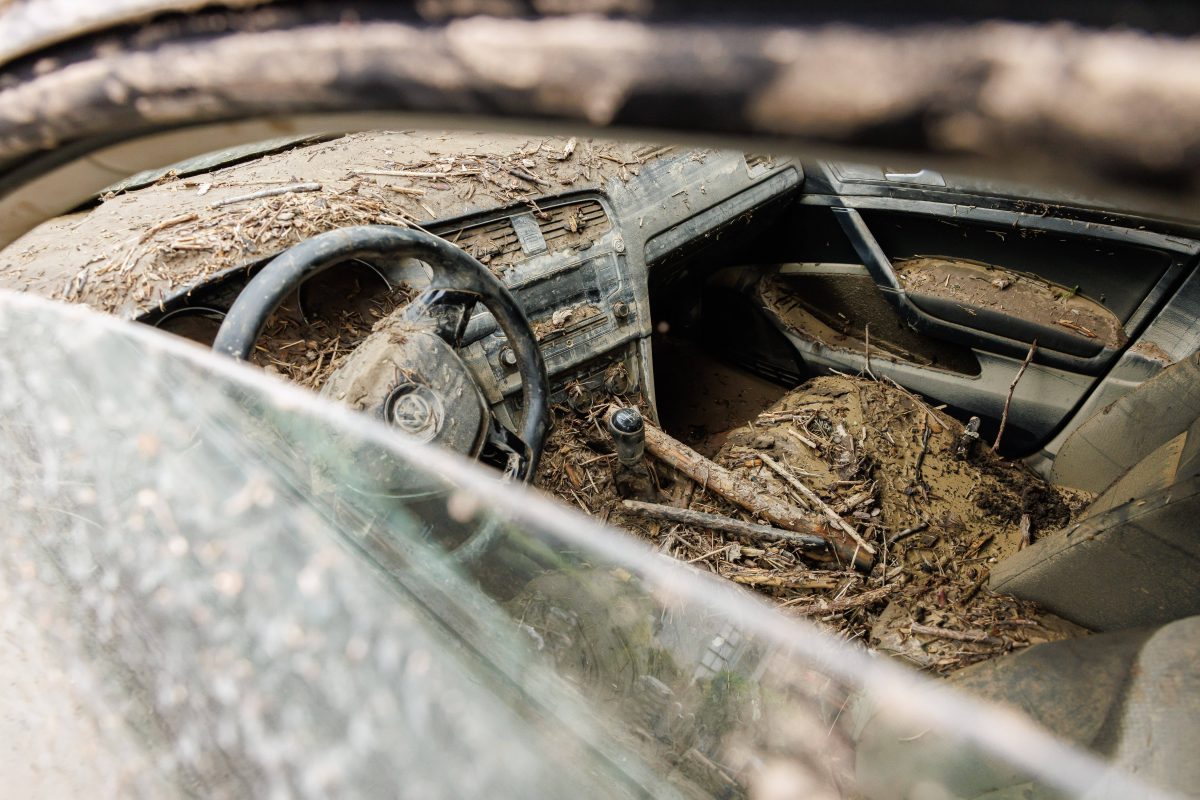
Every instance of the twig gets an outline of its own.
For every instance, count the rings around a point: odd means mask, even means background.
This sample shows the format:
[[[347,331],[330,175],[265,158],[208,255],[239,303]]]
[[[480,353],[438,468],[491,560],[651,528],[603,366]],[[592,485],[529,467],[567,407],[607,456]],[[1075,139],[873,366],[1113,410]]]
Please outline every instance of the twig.
[[[931,428],[929,424],[929,417],[927,414],[923,416],[924,425],[923,429],[922,446],[915,463],[914,480],[914,484],[918,485],[922,483],[922,469],[924,460],[929,450],[929,443],[931,432]]]
[[[1060,319],[1055,322],[1057,324],[1077,332],[1088,338],[1098,338],[1094,332],[1084,326],[1083,326],[1068,319]]]
[[[982,631],[959,631],[912,623],[910,629],[912,633],[959,641],[993,645],[1001,644],[1000,640]]]
[[[416,219],[402,209],[396,208],[394,209],[398,219],[382,214],[377,215],[377,219],[387,224],[395,225],[398,227],[411,227],[428,234],[428,231],[418,223]]]
[[[870,491],[853,494],[851,497],[840,503],[838,508],[841,513],[849,513],[861,506],[873,500],[873,495]]]
[[[711,461],[649,423],[645,428],[647,451],[657,459],[686,475],[707,491],[712,491],[776,526],[799,533],[823,536],[830,542],[832,554],[862,570],[869,570],[873,564],[865,549],[843,534],[842,527],[835,528],[822,521],[814,519],[798,507],[782,499],[768,495],[750,481]],[[826,558],[831,556],[812,554],[811,558]]]
[[[199,217],[194,213],[186,213],[181,215],[164,220],[154,225],[142,233],[138,240],[139,244],[144,243],[156,234],[167,228],[193,221]]]
[[[784,433],[790,435],[809,448],[815,451],[818,449],[817,443],[799,433],[792,427],[784,428]]]
[[[549,185],[547,182],[525,170],[513,167],[509,167],[506,171],[512,175],[535,185]]]
[[[674,149],[675,145],[664,145],[652,149],[640,155],[634,155],[638,163],[645,163],[654,158],[664,155]]]
[[[893,586],[885,586],[880,588],[866,591],[846,599],[829,602],[819,601],[805,605],[797,605],[792,608],[794,614],[802,616],[846,611],[865,606],[884,599],[895,590]],[[780,605],[787,608],[793,601],[788,601]]]
[[[622,158],[618,158],[609,154],[601,153],[598,156],[601,158],[617,164],[620,166],[632,166],[641,163],[637,161],[626,161]]]
[[[822,537],[811,534],[800,534],[773,527],[746,522],[721,515],[659,504],[630,500],[624,500],[622,504],[628,510],[651,517],[683,524],[742,535],[754,540],[781,541],[807,549],[826,549],[830,544]]]
[[[551,157],[558,161],[565,161],[569,159],[576,149],[577,143],[577,137],[571,137],[564,146],[564,150],[560,156],[553,156]]]
[[[814,492],[767,454],[759,454],[764,463],[775,472],[787,483],[827,517],[829,521],[847,534],[862,548],[872,555],[876,553],[875,548],[863,539],[854,528],[847,523],[833,508],[828,505]]]
[[[1004,431],[1009,413],[1011,402],[1017,385],[1024,373],[1037,349],[1037,340],[1034,340],[1031,344],[1026,356],[1014,378],[1010,385],[1004,406],[996,438],[992,447],[992,452],[997,452],[1000,444],[1002,435]]]
[[[928,527],[928,521],[921,521],[914,525],[901,531],[894,536],[891,543],[897,542],[902,539],[915,534],[924,530]]]
[[[384,188],[390,191],[401,194],[419,197],[423,196],[427,193],[424,189],[409,187],[399,186],[391,184],[382,184]]]
[[[870,363],[869,336],[869,323],[866,323],[864,330],[864,348],[865,370],[866,375],[873,381],[877,380],[871,370]]]
[[[820,589],[827,590],[835,588],[838,584],[830,579],[814,578],[808,575],[785,575],[768,573],[726,572],[725,576],[736,583],[749,586],[774,588],[794,590],[805,590]]]
[[[416,171],[408,170],[352,170],[352,175],[361,176],[402,177],[414,178],[435,179],[439,178],[468,176],[481,174],[482,170],[478,169],[461,169],[445,172]]]
[[[210,204],[210,208],[218,208],[242,202],[263,198],[277,196],[290,193],[322,191],[322,185],[318,183],[298,183],[269,188],[246,194],[217,200]]]
[[[935,410],[916,395],[906,389],[892,378],[885,376],[885,380],[928,414],[937,423],[937,417],[934,412]],[[941,425],[939,421],[939,430]]]

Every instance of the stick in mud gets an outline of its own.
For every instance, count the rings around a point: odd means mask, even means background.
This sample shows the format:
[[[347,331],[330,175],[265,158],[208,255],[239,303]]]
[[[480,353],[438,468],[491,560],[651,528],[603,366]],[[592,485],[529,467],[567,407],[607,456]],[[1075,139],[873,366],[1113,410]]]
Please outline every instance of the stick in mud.
[[[923,483],[922,472],[923,463],[929,451],[929,444],[931,432],[931,428],[929,422],[929,414],[923,416],[924,422],[922,441],[922,446],[917,458],[914,469],[914,485],[919,485]]]
[[[930,636],[958,641],[994,645],[1001,644],[1000,640],[982,631],[960,631],[912,623],[909,628],[913,634]]]
[[[869,338],[869,323],[867,323],[864,328],[864,365],[865,373],[871,380],[876,381],[877,379],[871,369],[870,361]]]
[[[296,183],[262,190],[246,194],[221,199],[210,203],[210,208],[218,208],[247,201],[278,196],[291,193],[312,192],[322,191],[322,185],[318,183]]]
[[[623,506],[628,510],[651,517],[677,523],[742,535],[749,539],[782,542],[806,549],[820,550],[829,547],[829,542],[823,537],[813,534],[803,534],[743,521],[721,515],[659,504],[624,499]]]
[[[825,515],[829,521],[843,531],[861,547],[873,556],[876,552],[874,547],[863,539],[854,528],[847,523],[813,491],[769,456],[765,454],[760,454],[760,459],[787,483]]]
[[[857,569],[870,570],[873,561],[872,556],[850,537],[845,536],[842,529],[819,524],[797,507],[765,494],[751,483],[701,455],[656,427],[647,424],[645,428],[647,451],[656,458],[687,476],[704,488],[717,494],[776,526],[799,533],[824,536],[830,541],[832,552],[845,563],[852,563]]]
[[[924,530],[928,527],[928,521],[921,521],[901,531],[892,539],[892,544]]]
[[[885,599],[896,589],[893,585],[888,585],[845,598],[831,601],[819,600],[802,605],[796,605],[794,600],[782,603],[780,607],[789,608],[791,613],[798,616],[820,615],[843,612],[870,605]],[[808,598],[797,598],[797,600]]]
[[[1018,549],[1023,549],[1031,544],[1031,518],[1029,514],[1022,514],[1019,525],[1020,541]]]
[[[992,452],[997,452],[1001,441],[1001,437],[1004,431],[1009,413],[1011,403],[1017,384],[1023,375],[1037,349],[1037,340],[1035,339],[1031,344],[1023,362],[1010,385],[1004,406],[996,438],[992,447]]]

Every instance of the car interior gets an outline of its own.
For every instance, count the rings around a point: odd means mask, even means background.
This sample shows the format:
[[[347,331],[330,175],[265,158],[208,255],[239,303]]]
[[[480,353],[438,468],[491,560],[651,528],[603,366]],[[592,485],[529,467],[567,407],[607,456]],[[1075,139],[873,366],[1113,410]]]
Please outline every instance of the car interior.
[[[1012,191],[998,192],[931,170],[905,171],[759,154],[558,137],[404,131],[277,141],[203,156],[129,179],[34,229],[0,252],[0,287],[77,303],[189,339],[382,420],[403,433],[478,459],[623,528],[621,515],[578,497],[599,473],[613,502],[648,497],[677,503],[687,483],[661,465],[647,472],[649,487],[622,485],[620,432],[602,425],[613,407],[639,409],[649,429],[629,463],[650,464],[655,430],[696,457],[750,474],[746,454],[767,425],[787,417],[793,439],[865,444],[867,422],[848,432],[803,409],[857,386],[862,420],[879,420],[901,402],[925,422],[909,446],[918,478],[904,490],[912,523],[953,536],[956,524],[934,515],[940,485],[921,468],[931,441],[946,455],[968,435],[982,462],[1022,472],[1004,537],[1024,536],[1011,552],[956,544],[958,555],[992,554],[972,572],[973,592],[1026,600],[1068,624],[1069,633],[928,668],[978,696],[1016,706],[1055,732],[1158,784],[1183,790],[1200,783],[1192,753],[1200,740],[1200,686],[1191,665],[1200,641],[1200,551],[1191,522],[1200,502],[1200,337],[1193,322],[1200,307],[1200,230]],[[883,795],[892,773],[872,774],[872,763],[907,763],[915,776],[938,760],[945,744],[902,735],[866,708],[859,737],[859,779]],[[840,613],[834,599],[759,582],[750,587],[827,622],[855,617],[867,644],[884,645],[876,625],[887,598]],[[964,797],[1026,797],[983,764],[958,786]],[[1033,484],[1073,491],[1069,511],[1040,517]],[[883,502],[885,463],[839,473]],[[897,532],[864,516],[860,527],[880,547],[895,546]],[[495,545],[469,536],[452,547],[468,563]],[[795,442],[763,445],[795,471]],[[390,465],[364,464],[370,480],[392,480]],[[950,461],[984,486],[971,457]],[[575,436],[592,455],[580,460],[563,437]],[[494,588],[512,601],[529,582],[524,584]],[[662,546],[663,528],[634,532]],[[1005,513],[973,506],[971,513],[994,521]]]

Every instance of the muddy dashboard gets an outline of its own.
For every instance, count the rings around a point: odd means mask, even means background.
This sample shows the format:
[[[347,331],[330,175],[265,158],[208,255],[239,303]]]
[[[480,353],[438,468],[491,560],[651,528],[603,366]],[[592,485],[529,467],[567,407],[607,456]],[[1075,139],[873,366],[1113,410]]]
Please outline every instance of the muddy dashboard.
[[[270,152],[223,166],[208,159],[181,165],[140,186],[118,187],[88,209],[47,222],[2,255],[0,285],[41,294],[157,326],[207,345],[221,317],[253,274],[282,250],[332,228],[368,224],[413,225],[437,234],[472,254],[507,284],[526,313],[543,350],[555,402],[587,407],[596,394],[644,394],[653,405],[649,338],[652,328],[649,295],[652,274],[676,274],[676,263],[717,240],[733,225],[793,197],[805,180],[799,166],[789,160],[732,151],[684,150],[668,146],[469,134],[362,133]],[[265,330],[254,359],[262,368],[314,389],[370,331],[374,323],[412,296],[386,275],[384,285],[364,273],[362,284],[371,290],[356,298],[357,280],[307,291],[332,305],[328,318],[307,317],[298,294]],[[491,406],[514,415],[520,386],[514,357],[490,314],[480,306],[467,326],[461,352]]]
[[[440,235],[475,255],[500,275],[527,315],[541,345],[556,402],[577,401],[599,390],[620,394],[635,391],[643,378],[636,343],[647,314],[635,288],[636,283],[609,200],[598,194],[588,194],[495,214],[454,230],[439,231]],[[463,355],[492,405],[519,391],[520,380],[514,355],[490,313],[480,307],[466,326]]]
[[[647,164],[631,180],[610,182],[608,191],[561,197],[493,215],[465,226],[446,226],[436,231],[478,257],[500,275],[526,312],[542,347],[553,391],[553,402],[589,407],[598,395],[654,394],[649,348],[651,321],[648,291],[650,273],[656,264],[704,245],[730,224],[788,196],[803,183],[799,168],[784,161],[768,161],[739,153],[713,152],[698,160],[692,153]],[[482,309],[469,321],[463,355],[493,406],[515,398],[521,388],[514,358],[491,315]]]

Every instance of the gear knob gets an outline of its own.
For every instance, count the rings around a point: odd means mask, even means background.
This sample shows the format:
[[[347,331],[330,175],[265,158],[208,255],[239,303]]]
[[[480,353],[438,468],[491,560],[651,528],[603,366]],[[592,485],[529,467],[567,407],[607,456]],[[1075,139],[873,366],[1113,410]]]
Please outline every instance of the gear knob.
[[[645,443],[645,428],[641,413],[634,407],[619,408],[609,416],[607,423],[608,431],[613,438],[618,459],[621,465],[628,467],[638,465],[643,460]]]

